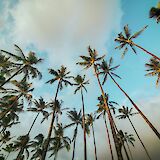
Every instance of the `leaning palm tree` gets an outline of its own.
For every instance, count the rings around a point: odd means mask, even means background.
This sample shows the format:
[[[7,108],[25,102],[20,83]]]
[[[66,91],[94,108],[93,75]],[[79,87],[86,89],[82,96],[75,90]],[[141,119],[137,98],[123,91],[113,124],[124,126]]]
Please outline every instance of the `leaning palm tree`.
[[[149,12],[149,18],[155,18],[158,24],[160,21],[160,3],[159,1],[156,7],[152,7]]]
[[[74,160],[75,155],[76,143],[77,136],[78,130],[78,126],[81,125],[82,125],[82,120],[81,109],[78,113],[75,108],[73,110],[67,111],[67,115],[68,117],[71,121],[71,123],[65,126],[64,129],[72,126],[76,126],[74,130],[74,134],[72,139],[73,145],[72,160]]]
[[[87,93],[87,90],[85,86],[85,85],[89,84],[89,81],[87,80],[85,80],[85,74],[83,77],[79,75],[77,75],[74,79],[75,83],[74,85],[78,88],[76,88],[74,93],[76,94],[78,90],[79,92],[80,90],[81,95],[82,109],[82,122],[83,130],[84,146],[84,159],[87,160],[87,151],[86,138],[86,134],[85,119],[85,112],[84,101],[83,88]]]
[[[128,25],[127,25],[125,26],[124,27],[124,36],[122,32],[118,34],[118,37],[114,40],[120,44],[120,45],[115,48],[118,49],[123,49],[124,47],[124,50],[122,54],[122,57],[124,57],[124,56],[128,50],[128,47],[132,47],[131,48],[135,54],[137,53],[134,47],[135,46],[144,51],[144,52],[157,59],[160,60],[160,58],[154,54],[148,51],[142,47],[132,41],[136,38],[148,27],[146,26],[139,31],[132,35],[131,35],[130,31],[128,27]]]
[[[122,119],[126,119],[126,117],[129,121],[137,136],[145,151],[149,159],[151,160],[150,156],[146,148],[139,135],[133,123],[130,118],[130,116],[132,116],[138,113],[136,112],[137,113],[132,113],[132,109],[134,108],[130,108],[130,110],[128,107],[122,106],[123,107],[119,109],[119,113],[120,113],[117,117],[117,118]]]
[[[102,64],[99,65],[100,70],[99,74],[102,74],[104,77],[103,84],[105,83],[108,77],[109,76],[116,85],[123,93],[128,99],[134,107],[142,117],[149,126],[157,136],[160,140],[160,134],[150,121],[148,119],[140,109],[130,97],[122,88],[114,78],[113,76],[120,78],[117,74],[114,73],[114,72],[119,66],[119,65],[112,67],[113,60],[111,57],[108,64],[107,62],[103,60]]]
[[[58,152],[64,148],[66,148],[68,152],[70,150],[70,146],[71,140],[68,138],[70,137],[64,136],[64,129],[62,125],[63,124],[58,124],[56,125],[58,126],[54,127],[54,131],[55,135],[54,138],[51,138],[51,147],[48,149],[53,152],[50,156],[50,157],[54,155],[54,160],[56,160],[58,155]]]
[[[89,67],[93,66],[94,72],[95,75],[98,81],[98,84],[100,88],[102,96],[103,96],[103,100],[104,100],[105,107],[107,111],[108,116],[111,129],[115,145],[118,159],[121,160],[123,159],[121,151],[119,145],[118,139],[116,133],[116,131],[114,125],[114,121],[108,106],[105,98],[105,94],[101,84],[98,72],[97,63],[99,61],[103,59],[104,57],[105,56],[98,57],[98,54],[96,50],[92,50],[89,46],[88,48],[88,52],[89,56],[80,56],[80,59],[81,57],[83,61],[81,62],[76,63],[82,66],[86,69],[91,68]]]
[[[62,90],[63,89],[63,85],[68,86],[68,85],[72,85],[72,84],[69,80],[70,78],[74,78],[68,74],[70,74],[70,72],[68,72],[66,67],[62,66],[61,67],[61,68],[57,70],[57,71],[53,69],[49,69],[49,73],[54,77],[45,83],[49,83],[52,84],[57,81],[58,81],[58,83],[56,93],[54,99],[55,102],[57,102],[57,98],[59,90]],[[43,149],[42,158],[42,160],[45,160],[46,155],[48,148],[50,140],[52,133],[53,126],[55,118],[56,108],[57,108],[55,105],[53,109],[51,121],[48,133],[47,139]]]
[[[6,147],[1,149],[5,150],[4,151],[8,153],[6,157],[5,156],[5,160],[7,160],[10,154],[11,153],[15,151],[15,149],[13,143],[9,143],[11,144],[6,145]]]
[[[149,63],[146,63],[145,65],[148,69],[145,71],[150,72],[145,75],[147,76],[157,76],[156,86],[158,86],[160,78],[160,61],[156,59],[152,58],[151,58]]]
[[[32,97],[32,96],[31,92],[35,89],[30,87],[32,87],[32,83],[28,83],[27,81],[23,79],[24,80],[19,81],[15,80],[12,81],[12,84],[17,88],[15,89],[6,89],[2,92],[5,93],[8,95],[9,94],[15,94],[13,103],[8,106],[7,106],[6,110],[5,110],[0,113],[0,120],[8,113],[13,110],[11,109],[18,101],[21,97],[24,97],[29,103],[30,105]]]
[[[94,126],[94,122],[96,118],[96,116],[91,113],[92,114],[87,114],[87,116],[86,123],[87,123],[91,126],[93,138],[94,146],[94,148],[95,160],[98,160],[97,155],[96,141],[95,136]]]
[[[33,78],[37,78],[37,77],[41,78],[42,76],[42,74],[40,72],[35,66],[36,65],[41,62],[42,62],[42,59],[41,58],[37,58],[35,53],[33,52],[29,52],[27,57],[26,55],[25,57],[25,55],[21,49],[16,45],[15,44],[16,50],[18,53],[18,55],[14,54],[4,50],[1,50],[1,52],[6,54],[11,57],[15,59],[15,62],[12,63],[17,66],[16,67],[16,68],[12,70],[16,70],[15,71],[8,79],[3,82],[0,86],[1,87],[7,83],[13,78],[19,74],[24,73],[24,79],[29,78],[31,76]]]

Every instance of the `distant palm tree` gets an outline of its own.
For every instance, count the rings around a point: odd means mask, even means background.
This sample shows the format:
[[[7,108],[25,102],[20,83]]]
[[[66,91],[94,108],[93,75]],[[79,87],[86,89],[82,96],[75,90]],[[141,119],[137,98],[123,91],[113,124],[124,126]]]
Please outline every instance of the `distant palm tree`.
[[[1,143],[0,147],[2,147],[2,145],[6,143],[12,139],[10,132],[11,131],[5,131],[1,133],[0,136],[0,143]]]
[[[10,56],[15,59],[16,62],[13,63],[15,66],[16,64],[16,72],[13,74],[5,81],[0,85],[0,88],[5,84],[9,82],[11,79],[19,74],[24,73],[24,79],[29,78],[31,76],[33,78],[37,78],[37,77],[41,78],[42,76],[42,75],[39,71],[35,66],[36,65],[41,62],[42,62],[42,59],[37,58],[34,52],[30,52],[29,51],[28,56],[25,56],[22,50],[16,45],[15,44],[16,50],[17,51],[19,55],[14,54],[4,50],[1,50],[1,52],[5,53],[9,56]],[[16,63],[18,62],[19,62],[21,63]]]
[[[135,54],[137,53],[134,47],[135,46],[144,51],[144,52],[157,59],[160,60],[160,58],[154,54],[148,51],[142,47],[132,41],[136,38],[148,27],[146,26],[139,31],[132,35],[131,36],[130,29],[129,30],[128,25],[125,25],[124,28],[124,36],[122,32],[118,34],[118,36],[115,40],[115,41],[121,44],[115,48],[117,49],[121,49],[125,48],[122,54],[122,58],[125,55],[128,50],[128,47],[132,47],[131,48]]]
[[[135,140],[133,134],[128,134],[126,131],[124,134],[124,138],[123,136],[125,142],[126,142],[128,150],[129,150],[131,158],[133,160],[133,156],[129,145],[130,143],[134,148],[134,144]]]
[[[105,56],[98,57],[98,54],[96,50],[92,50],[89,45],[88,50],[88,52],[89,56],[79,56],[81,57],[83,61],[81,62],[76,63],[78,64],[85,67],[85,69],[87,69],[91,67],[92,66],[93,66],[94,72],[95,75],[98,81],[98,84],[100,88],[102,96],[103,96],[104,103],[106,108],[109,120],[112,133],[116,149],[118,160],[122,160],[123,159],[121,151],[119,146],[118,137],[117,137],[114,125],[114,121],[113,119],[110,111],[105,98],[105,94],[101,84],[98,72],[97,63],[99,61],[103,59],[104,57]]]
[[[74,93],[76,94],[78,90],[79,92],[80,90],[81,95],[82,107],[82,123],[83,129],[84,145],[84,160],[87,160],[87,151],[86,138],[86,134],[85,119],[85,112],[84,101],[83,88],[87,93],[87,90],[85,86],[85,85],[89,84],[89,81],[87,80],[85,80],[85,74],[83,77],[79,75],[77,75],[74,79],[75,83],[74,85],[78,87],[76,88]]]
[[[157,7],[152,7],[149,12],[149,18],[155,18],[158,24],[160,21],[160,2],[158,2]]]
[[[108,77],[109,74],[109,76],[116,85],[123,93],[128,99],[134,107],[142,117],[149,126],[157,136],[160,140],[160,134],[157,130],[153,125],[144,114],[135,103],[130,97],[122,88],[114,78],[113,76],[120,78],[117,74],[114,73],[115,69],[116,69],[120,66],[118,65],[114,67],[112,67],[113,60],[111,57],[108,64],[107,62],[103,60],[102,64],[99,65],[100,70],[99,74],[102,74],[104,77],[103,84],[105,83]]]
[[[74,146],[76,146],[76,142],[78,130],[78,126],[81,125],[82,125],[82,120],[81,109],[78,113],[75,109],[75,107],[73,110],[67,111],[67,115],[68,117],[72,122],[64,127],[64,129],[72,126],[76,126],[74,130],[74,134],[72,139],[73,145],[72,160],[74,160],[75,155],[75,151],[76,147]]]
[[[33,154],[31,158],[31,160],[39,158],[40,160],[42,158],[42,154],[43,150],[42,149],[45,142],[43,134],[39,134],[33,138],[36,139],[34,141],[30,141],[29,147],[34,148],[30,151],[34,153]]]
[[[49,69],[49,73],[54,77],[45,83],[49,83],[51,84],[57,81],[58,81],[58,84],[55,96],[54,101],[55,102],[57,102],[57,98],[59,90],[62,90],[63,88],[63,83],[65,86],[72,85],[72,83],[68,80],[74,77],[73,76],[69,76],[70,72],[68,72],[66,67],[62,66],[61,67],[61,68],[57,70],[57,71],[53,69]],[[46,155],[48,148],[52,132],[53,126],[54,123],[56,110],[57,106],[54,106],[53,110],[52,115],[51,121],[48,134],[46,142],[44,146],[42,156],[42,160],[45,160]],[[56,104],[58,103],[54,103]]]
[[[132,109],[134,108],[130,108],[130,110],[128,107],[122,106],[123,107],[119,109],[119,113],[120,113],[117,117],[117,118],[122,119],[126,119],[127,118],[132,126],[137,136],[145,151],[149,159],[151,160],[150,156],[146,148],[139,135],[135,127],[130,118],[130,116],[132,116],[138,113],[136,112],[137,113],[132,113]]]
[[[6,160],[7,160],[10,154],[10,153],[15,151],[15,149],[13,145],[13,143],[9,143],[11,144],[6,145],[6,147],[1,149],[5,150],[4,151],[8,153],[5,159]]]
[[[146,63],[145,65],[148,69],[145,71],[150,72],[145,75],[147,76],[157,76],[156,86],[157,85],[158,86],[160,78],[160,61],[156,59],[152,58],[151,58],[149,63]]]
[[[95,160],[98,160],[97,153],[96,143],[95,134],[94,126],[94,122],[96,118],[96,116],[91,113],[92,114],[87,114],[86,123],[87,123],[91,126],[92,130],[93,140],[94,144],[94,148]]]
[[[23,97],[29,102],[30,105],[31,102],[32,96],[31,92],[35,89],[30,87],[33,85],[31,84],[33,83],[29,83],[27,82],[23,79],[22,81],[13,80],[12,83],[17,89],[8,89],[4,91],[4,93],[6,92],[8,94],[15,94],[15,98],[12,104],[9,105],[11,106],[8,106],[6,110],[0,113],[0,121],[8,112],[12,111],[11,109],[20,98]]]
[[[64,148],[66,148],[68,152],[70,150],[70,146],[71,140],[68,138],[70,137],[64,136],[64,129],[62,125],[63,124],[57,124],[57,127],[54,127],[54,131],[55,135],[54,138],[51,138],[51,148],[50,146],[49,151],[50,151],[54,152],[48,157],[50,157],[54,155],[54,160],[55,160],[57,159],[58,151]]]

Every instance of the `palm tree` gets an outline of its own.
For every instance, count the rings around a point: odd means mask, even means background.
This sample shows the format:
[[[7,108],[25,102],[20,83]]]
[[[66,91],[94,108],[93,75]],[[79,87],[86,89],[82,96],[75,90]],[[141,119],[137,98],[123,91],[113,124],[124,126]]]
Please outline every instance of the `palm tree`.
[[[128,46],[131,47],[131,48],[135,54],[137,53],[134,47],[135,46],[144,51],[144,52],[157,59],[160,60],[160,58],[152,53],[148,51],[142,47],[132,41],[136,38],[148,27],[146,26],[139,31],[132,35],[131,35],[130,31],[128,27],[128,25],[127,25],[125,26],[124,27],[124,36],[122,32],[118,34],[118,37],[114,40],[120,44],[120,45],[115,48],[118,49],[123,49],[124,47],[124,50],[122,54],[122,57],[124,57],[124,56],[128,50]]]
[[[69,80],[70,78],[74,78],[68,74],[70,74],[70,72],[68,72],[66,67],[62,66],[61,67],[61,68],[57,70],[57,71],[53,69],[49,69],[49,73],[54,77],[45,83],[49,83],[51,84],[55,82],[56,81],[58,81],[58,84],[55,96],[54,101],[57,102],[57,98],[59,90],[62,90],[63,88],[63,83],[65,86],[72,85],[72,84]],[[48,148],[52,132],[55,116],[57,106],[54,106],[53,113],[52,111],[52,116],[50,125],[47,138],[46,143],[45,143],[42,155],[42,160],[45,160],[46,155]],[[56,102],[55,104],[57,104]]]
[[[79,92],[80,90],[81,95],[82,107],[82,122],[83,130],[84,146],[84,159],[87,160],[87,151],[86,138],[86,134],[85,119],[85,112],[84,101],[83,88],[87,93],[87,90],[85,86],[85,85],[89,84],[89,81],[87,80],[85,80],[85,74],[83,77],[79,75],[77,75],[74,79],[75,83],[74,85],[78,87],[76,88],[74,93],[76,94],[78,90]]]
[[[156,60],[158,59],[151,58],[149,63],[146,63],[145,65],[148,69],[145,71],[150,72],[145,75],[147,76],[158,76],[156,83],[157,87],[158,86],[160,78],[160,61]]]
[[[42,76],[42,75],[39,71],[35,66],[36,65],[41,62],[42,62],[42,59],[37,58],[34,52],[30,52],[29,51],[28,56],[25,56],[22,50],[16,45],[15,44],[16,50],[17,51],[19,55],[14,54],[4,50],[2,50],[0,51],[15,59],[16,62],[12,63],[15,65],[16,65],[16,72],[10,76],[7,80],[0,85],[0,88],[5,84],[9,82],[11,79],[19,74],[24,73],[24,79],[29,78],[31,76],[33,78],[37,78],[37,77],[41,78]]]
[[[150,156],[146,148],[139,135],[133,123],[130,118],[130,116],[132,116],[138,113],[136,112],[137,113],[132,113],[132,109],[134,108],[130,108],[130,110],[128,107],[122,106],[123,107],[119,109],[119,113],[120,113],[117,117],[117,118],[122,119],[126,119],[127,118],[132,126],[137,136],[145,151],[149,159],[151,160]]]
[[[72,139],[73,145],[72,160],[74,160],[75,154],[76,138],[77,140],[78,126],[81,125],[82,125],[82,120],[81,109],[78,113],[75,108],[73,110],[67,111],[67,115],[68,117],[72,122],[64,127],[64,129],[72,126],[76,126],[74,130],[74,134]]]
[[[134,144],[135,140],[133,134],[128,134],[126,131],[124,134],[124,138],[123,136],[125,143],[126,141],[127,147],[128,149],[132,160],[133,160],[133,156],[129,145],[130,143],[134,148]]]
[[[1,149],[5,150],[4,151],[8,153],[5,159],[6,160],[7,160],[10,154],[10,153],[15,151],[15,149],[13,145],[13,143],[9,143],[11,144],[6,145],[6,147]]]
[[[89,56],[79,56],[81,57],[83,61],[81,62],[76,63],[78,64],[85,67],[85,69],[87,69],[91,67],[92,66],[93,66],[94,72],[95,75],[98,81],[98,84],[100,88],[102,96],[103,96],[104,103],[106,108],[109,120],[112,133],[116,149],[118,159],[121,160],[123,159],[122,154],[120,149],[118,140],[115,129],[114,125],[114,121],[113,119],[110,111],[105,98],[105,94],[101,84],[98,72],[97,63],[99,61],[103,59],[104,57],[105,56],[98,57],[97,51],[96,50],[92,50],[89,46],[88,48],[88,52]]]
[[[158,2],[157,7],[152,7],[149,12],[149,18],[155,18],[158,24],[160,20],[160,2]]]
[[[31,88],[32,84],[33,83],[29,83],[24,80],[24,79],[20,81],[14,80],[13,79],[12,84],[18,89],[7,89],[3,92],[5,93],[6,92],[8,94],[17,94],[14,96],[14,100],[12,104],[9,105],[11,106],[8,106],[6,110],[0,113],[0,121],[8,112],[12,111],[12,107],[16,104],[21,97],[24,97],[29,103],[30,105],[32,97],[31,93],[34,89],[35,88]]]
[[[66,148],[68,152],[70,150],[70,146],[71,140],[66,136],[64,136],[64,129],[62,125],[63,124],[57,124],[57,127],[54,127],[54,130],[55,134],[54,138],[51,139],[51,142],[52,146],[48,149],[53,152],[50,156],[50,157],[54,155],[54,160],[55,160],[57,159],[58,151],[64,148]]]
[[[31,158],[31,160],[39,158],[40,160],[42,158],[42,154],[43,150],[42,149],[45,142],[43,134],[39,133],[41,134],[38,134],[38,135],[34,137],[35,141],[30,141],[30,147],[34,149],[31,150],[32,153],[33,151],[33,154]]]
[[[42,97],[38,100],[40,101],[34,100],[34,105],[35,103],[36,108],[34,107],[30,108],[32,107],[28,108],[28,111],[37,112],[38,112],[31,125],[27,134],[25,135],[29,137],[31,131],[40,113],[42,113],[45,118],[48,114],[49,115],[47,111],[43,110],[47,108],[49,104],[47,102],[46,103]],[[19,153],[17,157],[18,160],[19,158],[23,153],[28,142],[27,140],[25,145],[25,142],[23,146],[22,144],[19,152]]]
[[[101,70],[99,73],[100,75],[101,73],[104,77],[103,85],[106,81],[108,76],[109,75],[112,80],[116,85],[123,93],[128,99],[134,107],[142,117],[149,126],[157,136],[160,140],[160,134],[157,130],[153,125],[144,114],[135,103],[130,97],[122,88],[117,82],[114,78],[113,76],[120,78],[117,74],[114,73],[114,70],[118,68],[120,66],[118,65],[114,67],[112,67],[113,59],[111,58],[110,57],[109,64],[105,61],[103,60],[102,64],[100,65],[99,66]]]
[[[2,147],[2,145],[6,143],[12,139],[10,132],[11,131],[3,131],[0,135],[0,140],[1,144],[0,147]]]
[[[94,126],[94,122],[96,118],[96,116],[91,113],[92,114],[87,114],[87,118],[86,123],[87,123],[91,126],[92,130],[93,140],[94,144],[94,148],[95,160],[98,160],[97,155],[96,141],[95,136]]]
[[[97,106],[98,106],[98,108],[96,112],[100,115],[97,116],[97,120],[98,118],[99,120],[100,116],[104,116],[103,117],[106,129],[107,136],[108,140],[108,143],[110,148],[110,152],[112,160],[114,160],[114,158],[112,148],[110,137],[108,128],[107,124],[106,115],[107,111],[104,104],[103,97],[102,95],[98,97],[99,103]],[[109,101],[109,95],[105,93],[105,98],[110,110],[114,110],[113,111],[115,115],[115,109],[114,104],[118,104],[117,103],[113,101]]]

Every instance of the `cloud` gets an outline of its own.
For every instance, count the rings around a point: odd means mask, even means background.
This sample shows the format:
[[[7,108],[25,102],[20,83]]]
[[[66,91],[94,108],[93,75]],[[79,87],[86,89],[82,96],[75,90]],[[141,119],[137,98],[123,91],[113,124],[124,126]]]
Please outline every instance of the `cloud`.
[[[11,34],[14,35],[14,39],[15,43],[25,46],[31,43],[35,44],[37,48],[48,51],[51,63],[54,64],[60,63],[61,64],[66,63],[73,68],[73,63],[75,58],[80,54],[86,52],[86,47],[90,45],[102,51],[106,50],[106,44],[109,39],[111,33],[119,29],[121,19],[122,15],[122,12],[119,0],[80,0],[82,1],[74,0],[44,0],[30,0],[26,1],[22,0],[19,0],[19,2],[12,10],[11,8],[9,13],[13,16],[14,21],[13,30]]]

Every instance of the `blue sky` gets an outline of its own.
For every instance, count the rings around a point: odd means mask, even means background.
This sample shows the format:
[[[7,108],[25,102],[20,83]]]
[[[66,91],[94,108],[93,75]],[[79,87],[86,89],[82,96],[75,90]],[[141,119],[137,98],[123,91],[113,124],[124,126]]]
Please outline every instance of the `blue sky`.
[[[106,58],[113,56],[115,64],[120,64],[121,66],[116,73],[122,77],[122,80],[118,80],[119,83],[136,102],[141,105],[142,109],[149,117],[158,128],[157,120],[160,120],[157,114],[160,111],[159,106],[160,89],[155,87],[155,78],[145,77],[145,63],[149,61],[150,56],[146,55],[143,51],[137,49],[137,56],[130,50],[122,60],[121,57],[122,51],[113,49],[118,45],[114,41],[118,33],[122,31],[124,25],[128,24],[132,32],[139,31],[144,25],[149,25],[142,35],[137,38],[135,42],[143,47],[159,56],[159,36],[160,38],[159,26],[153,19],[149,19],[149,9],[157,4],[157,0],[148,1],[144,0],[133,0],[135,1],[127,0],[83,0],[79,1],[69,0],[67,2],[64,0],[48,0],[44,1],[32,0],[0,0],[0,48],[10,51],[14,51],[13,43],[19,45],[26,53],[30,50],[35,51],[40,57],[44,58],[43,64],[39,66],[44,75],[42,80],[33,82],[35,86],[34,97],[44,96],[47,99],[51,99],[54,95],[56,87],[44,84],[50,77],[46,70],[50,67],[59,68],[62,64],[66,65],[73,75],[80,74],[87,74],[92,84],[88,86],[88,94],[85,95],[86,111],[95,111],[97,102],[96,98],[100,93],[97,85],[92,85],[97,83],[91,71],[85,71],[74,64],[79,60],[78,56],[87,54],[87,47],[89,44],[93,48],[97,49],[100,55],[107,54]],[[111,99],[121,104],[126,104],[131,106],[124,96],[109,79],[105,87],[110,95]],[[63,90],[59,97],[64,100],[64,105],[79,108],[81,107],[81,103],[76,104],[80,97],[73,95],[73,88],[69,88]],[[153,109],[155,117],[152,116],[151,109]],[[139,125],[140,127],[144,125]]]

